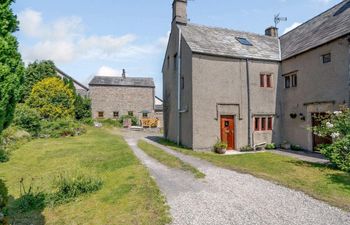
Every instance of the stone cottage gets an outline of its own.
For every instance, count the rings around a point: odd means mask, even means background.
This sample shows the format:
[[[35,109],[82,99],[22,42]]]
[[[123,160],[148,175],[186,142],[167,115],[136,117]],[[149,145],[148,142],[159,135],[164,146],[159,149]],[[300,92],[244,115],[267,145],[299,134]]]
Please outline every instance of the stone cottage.
[[[139,119],[151,116],[154,114],[155,97],[155,85],[153,79],[151,78],[126,77],[125,71],[123,71],[123,75],[121,77],[101,76],[95,76],[89,84],[89,93],[92,103],[92,112],[93,118],[118,119],[120,116],[127,115],[135,116]]]
[[[262,143],[281,143],[285,141],[299,145],[306,149],[312,150],[319,144],[326,141],[312,134],[307,128],[315,124],[314,116],[338,109],[341,104],[349,105],[350,97],[349,83],[350,79],[350,0],[343,1],[331,9],[308,21],[285,35],[278,37],[278,29],[274,27],[267,28],[264,35],[188,23],[187,14],[187,0],[173,0],[173,19],[170,37],[163,65],[164,135],[168,139],[198,150],[210,149],[218,139],[228,143],[228,149],[237,149],[246,145],[253,146]]]

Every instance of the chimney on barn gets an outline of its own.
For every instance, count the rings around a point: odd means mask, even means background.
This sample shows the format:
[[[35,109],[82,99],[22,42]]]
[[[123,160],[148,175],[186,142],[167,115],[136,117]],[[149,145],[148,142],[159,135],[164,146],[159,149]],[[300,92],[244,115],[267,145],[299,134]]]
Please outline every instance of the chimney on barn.
[[[278,37],[278,28],[273,26],[270,27],[265,30],[265,35],[268,36],[274,37]]]
[[[178,24],[185,25],[187,24],[187,0],[174,0],[173,3],[173,19],[172,23],[174,24]]]
[[[125,69],[123,69],[122,74],[122,78],[125,79],[126,77],[126,73]]]

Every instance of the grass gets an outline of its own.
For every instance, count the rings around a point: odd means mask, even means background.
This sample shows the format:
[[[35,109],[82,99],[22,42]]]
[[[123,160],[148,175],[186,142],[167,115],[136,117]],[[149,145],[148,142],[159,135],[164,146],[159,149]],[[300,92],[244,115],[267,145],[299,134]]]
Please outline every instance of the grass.
[[[138,142],[138,147],[140,148],[147,154],[161,163],[169,167],[191,172],[197,179],[205,178],[205,174],[201,172],[196,168],[187,163],[184,162],[180,159],[166,152],[160,148],[141,140],[141,141]]]
[[[217,166],[253,175],[257,177],[265,179],[287,187],[301,191],[317,199],[325,201],[332,205],[342,208],[350,212],[350,174],[348,173],[337,170],[326,165],[306,162],[289,157],[279,155],[267,152],[263,153],[225,156],[220,155],[210,152],[196,152],[176,145],[163,139],[159,139],[160,143],[182,153],[203,159],[209,161]]]
[[[89,128],[84,136],[55,139],[38,139],[21,146],[18,150],[14,151],[9,162],[0,164],[0,178],[4,179],[9,190],[10,197],[9,206],[9,215],[11,224],[115,224],[147,224],[162,225],[170,222],[169,209],[155,182],[150,176],[146,168],[141,164],[121,137],[113,134],[108,129]],[[15,206],[21,201],[20,190],[19,186],[21,178],[24,178],[24,182],[27,188],[31,183],[34,189],[48,194],[58,192],[53,183],[61,173],[73,174],[77,172],[101,179],[103,185],[98,191],[80,196],[71,202],[60,205],[45,206],[28,212],[18,211]]]

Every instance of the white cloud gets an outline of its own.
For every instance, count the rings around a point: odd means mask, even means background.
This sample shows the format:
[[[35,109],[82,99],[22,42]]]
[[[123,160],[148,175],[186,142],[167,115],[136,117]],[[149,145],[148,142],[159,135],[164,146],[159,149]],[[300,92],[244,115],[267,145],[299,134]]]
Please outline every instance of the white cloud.
[[[30,62],[35,60],[50,59],[57,62],[64,63],[70,62],[81,59],[120,61],[141,57],[145,57],[145,54],[150,55],[163,51],[166,46],[169,34],[154,41],[153,43],[142,45],[136,44],[137,38],[134,34],[126,34],[121,36],[107,35],[95,35],[89,36],[84,33],[84,25],[81,18],[74,16],[70,17],[60,18],[50,23],[45,23],[42,17],[42,13],[31,9],[27,9],[19,13],[20,29],[25,36],[35,39],[36,43],[30,46],[20,46],[21,51],[25,61]]]
[[[284,34],[285,34],[294,29],[302,24],[303,23],[296,22],[295,21],[292,25],[286,28],[285,29],[283,33]]]
[[[328,4],[334,0],[313,0],[314,2],[324,4],[324,5]]]
[[[107,66],[103,66],[101,67],[100,67],[96,74],[98,76],[121,76],[122,72],[122,70],[118,70]]]

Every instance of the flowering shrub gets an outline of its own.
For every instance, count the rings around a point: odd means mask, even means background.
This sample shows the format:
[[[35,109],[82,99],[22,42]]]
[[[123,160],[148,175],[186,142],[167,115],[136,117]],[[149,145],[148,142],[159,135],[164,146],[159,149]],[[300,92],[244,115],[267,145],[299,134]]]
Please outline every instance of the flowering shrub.
[[[341,110],[328,115],[328,116],[321,118],[322,122],[320,126],[313,128],[313,132],[317,135],[324,137],[332,137],[334,143],[330,144],[319,145],[319,148],[322,154],[323,154],[334,164],[340,169],[345,171],[350,172],[350,109],[345,107],[341,107]]]

